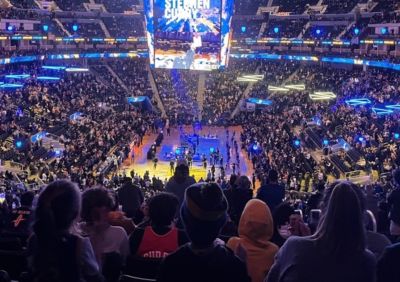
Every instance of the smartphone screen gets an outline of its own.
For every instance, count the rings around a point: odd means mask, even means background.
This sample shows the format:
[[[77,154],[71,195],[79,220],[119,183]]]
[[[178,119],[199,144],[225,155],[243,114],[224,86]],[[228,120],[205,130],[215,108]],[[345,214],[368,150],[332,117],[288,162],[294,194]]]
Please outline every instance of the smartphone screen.
[[[3,192],[4,193],[0,193],[0,204],[3,204],[5,201],[5,193]]]

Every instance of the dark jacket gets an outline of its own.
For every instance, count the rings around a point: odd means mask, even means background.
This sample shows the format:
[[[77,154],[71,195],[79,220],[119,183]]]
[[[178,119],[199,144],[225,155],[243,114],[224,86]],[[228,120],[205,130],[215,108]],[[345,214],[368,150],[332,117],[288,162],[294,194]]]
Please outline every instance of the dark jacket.
[[[398,189],[393,190],[391,194],[389,195],[388,199],[388,203],[390,207],[390,219],[397,224],[400,225],[400,188],[396,188]]]
[[[121,206],[122,204],[122,211],[125,212],[126,216],[132,218],[133,218],[141,206],[143,202],[144,198],[142,193],[139,187],[130,183],[125,183],[118,191],[118,201]]]
[[[285,190],[283,186],[275,183],[271,183],[260,187],[257,194],[257,198],[265,202],[272,212],[275,210],[276,206],[278,206],[283,200],[285,196]]]
[[[157,281],[162,282],[217,282],[250,282],[250,278],[248,276],[245,263],[235,256],[233,252],[224,246],[218,245],[208,253],[203,255],[195,254],[191,249],[188,243],[179,249],[174,253],[165,258],[161,266]]]
[[[399,266],[400,258],[400,243],[397,243],[386,248],[381,258],[378,262],[377,273],[377,282],[396,282],[400,281],[400,270]]]
[[[166,191],[173,194],[178,197],[180,207],[183,201],[185,192],[187,188],[193,184],[197,183],[196,182],[194,178],[189,176],[184,179],[184,181],[180,181],[178,182],[175,177],[171,177],[165,187]]]
[[[228,213],[230,217],[235,223],[237,225],[239,224],[240,218],[245,207],[248,201],[252,199],[253,195],[253,191],[251,189],[231,188],[225,191],[224,192],[225,196],[227,199],[229,207]]]

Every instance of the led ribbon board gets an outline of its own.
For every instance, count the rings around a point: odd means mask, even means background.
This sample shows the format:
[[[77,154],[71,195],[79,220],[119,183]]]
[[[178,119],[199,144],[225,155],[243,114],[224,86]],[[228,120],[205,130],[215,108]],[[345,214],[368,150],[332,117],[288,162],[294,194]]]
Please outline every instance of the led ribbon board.
[[[244,75],[237,78],[238,83],[239,82],[256,82],[260,81],[264,79],[264,75]]]
[[[30,77],[30,75],[28,74],[8,74],[10,75],[6,75],[5,78],[12,79],[26,79]]]
[[[345,103],[350,106],[354,106],[352,107],[367,105],[372,103],[371,100],[370,100],[366,98],[358,98],[354,99],[346,100]]]
[[[88,68],[84,68],[70,67],[71,68],[66,68],[65,71],[68,72],[88,72],[89,70]]]
[[[46,65],[41,67],[44,69],[50,70],[54,70],[61,71],[59,70],[64,70],[67,68],[64,66],[48,66]]]
[[[5,83],[1,84],[0,82],[0,88],[3,89],[11,89],[22,88],[23,86],[23,84],[17,84]]]
[[[61,79],[60,77],[44,76],[39,76],[35,79],[45,81],[57,81]]]
[[[147,97],[145,96],[140,96],[136,97],[128,97],[127,99],[128,103],[132,104],[135,103],[140,103],[145,101]]]
[[[376,108],[372,108],[372,110],[375,114],[379,116],[383,115],[387,115],[395,113],[393,112],[395,111],[388,109]]]
[[[269,85],[268,88],[269,91],[274,92],[288,92],[291,90],[283,87],[281,87],[273,86]]]
[[[397,105],[386,105],[385,107],[392,110],[400,110],[400,104],[395,104]]]
[[[332,92],[314,92],[314,93],[309,95],[310,99],[313,100],[317,101],[318,100],[331,100],[336,98],[338,96]]]
[[[48,132],[42,131],[40,132],[39,132],[36,134],[31,136],[31,142],[34,143],[38,142],[39,141],[45,137],[46,137],[47,133]]]
[[[262,105],[267,106],[272,104],[272,101],[271,100],[255,98],[248,98],[247,101],[248,103],[252,103],[258,105]]]
[[[291,85],[285,85],[284,88],[287,88],[293,90],[297,90],[304,91],[305,89],[305,85],[303,84],[295,84]]]
[[[277,86],[273,86],[269,85],[268,88],[269,91],[282,92],[290,92],[288,91],[293,90],[304,91],[305,89],[305,85],[303,84],[295,84],[291,85],[286,85],[281,87]]]

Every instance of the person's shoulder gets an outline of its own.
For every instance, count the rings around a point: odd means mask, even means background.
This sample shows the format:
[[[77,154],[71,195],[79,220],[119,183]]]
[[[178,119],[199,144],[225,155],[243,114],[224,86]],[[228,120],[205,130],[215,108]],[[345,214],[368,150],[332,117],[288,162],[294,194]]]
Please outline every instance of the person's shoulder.
[[[298,249],[305,248],[315,246],[315,240],[311,239],[313,238],[307,237],[292,236],[288,238],[282,247],[286,248],[284,249],[290,248],[288,249],[296,248],[300,248]]]
[[[398,255],[396,256],[400,257],[400,243],[396,243],[392,245],[386,247],[385,252],[391,255]]]
[[[237,260],[241,261],[234,253],[232,249],[231,249],[226,245],[220,244],[215,247],[213,254],[213,256],[219,256],[220,258],[224,258],[236,261]]]
[[[172,263],[176,261],[180,261],[184,260],[193,253],[190,250],[189,243],[186,244],[180,247],[175,251],[170,254],[166,257],[164,258],[163,262],[167,264],[170,263]]]
[[[391,197],[392,196],[400,197],[400,188],[396,188],[398,189],[394,189],[391,193]]]
[[[390,240],[383,234],[376,232],[371,231],[367,231],[366,233],[367,239],[375,242],[377,241],[381,243],[385,243],[386,245],[390,245]]]
[[[187,180],[189,182],[187,183],[194,184],[196,183],[196,180],[191,176],[189,176]]]
[[[108,230],[108,233],[117,238],[119,238],[123,237],[123,238],[127,237],[127,234],[124,228],[120,226],[110,226]]]
[[[231,237],[228,241],[226,245],[228,248],[235,252],[236,249],[239,244],[241,239],[238,237]]]
[[[368,268],[370,269],[375,268],[375,267],[377,263],[377,259],[375,254],[370,251],[371,250],[366,249],[363,254],[364,261],[367,266],[368,264]]]

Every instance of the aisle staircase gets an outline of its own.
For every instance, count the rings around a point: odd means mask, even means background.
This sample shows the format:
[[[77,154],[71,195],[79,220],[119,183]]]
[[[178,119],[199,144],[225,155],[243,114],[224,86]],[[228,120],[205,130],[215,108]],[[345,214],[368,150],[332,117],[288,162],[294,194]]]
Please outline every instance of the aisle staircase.
[[[354,25],[355,27],[356,22],[354,21],[353,21],[349,23],[346,27],[336,38],[338,40],[340,40],[342,36],[344,36]]]
[[[105,64],[105,65],[109,72],[116,80],[122,88],[123,89],[125,90],[128,95],[128,96],[132,96],[131,95],[130,91],[126,85],[120,78],[114,70],[106,63]]]
[[[243,93],[241,98],[236,107],[232,113],[230,118],[233,119],[240,111],[242,103],[242,101],[246,99],[249,95],[252,89],[255,84],[255,82],[250,82],[247,86]],[[258,66],[255,73],[258,74],[260,73],[261,67],[262,66]]]
[[[146,69],[148,73],[148,77],[153,94],[153,97],[157,104],[157,106],[160,110],[163,118],[167,116],[166,113],[165,108],[160,97],[156,83],[153,75],[149,65],[147,63],[146,65]]]
[[[303,29],[298,36],[299,39],[302,39],[304,35],[310,26],[311,25],[309,20],[304,27],[303,28]]]
[[[72,36],[70,32],[66,29],[62,23],[58,18],[54,18],[54,20],[63,32],[69,37],[71,37]]]
[[[110,38],[111,36],[105,24],[104,24],[103,20],[99,20],[99,24],[102,30],[107,38]]]
[[[204,72],[200,73],[199,78],[198,87],[197,100],[199,112],[198,113],[198,119],[201,120],[202,120],[202,114],[204,105],[204,101],[205,95],[204,97],[205,91],[205,86],[206,76]]]

